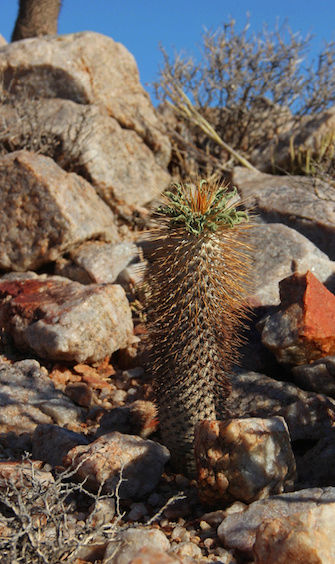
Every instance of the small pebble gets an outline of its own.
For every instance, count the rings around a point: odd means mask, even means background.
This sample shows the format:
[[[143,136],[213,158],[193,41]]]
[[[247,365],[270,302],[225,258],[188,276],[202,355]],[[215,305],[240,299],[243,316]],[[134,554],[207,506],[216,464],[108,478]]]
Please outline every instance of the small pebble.
[[[177,485],[181,488],[187,488],[190,484],[190,480],[186,477],[181,474],[177,474],[175,478],[175,481]]]
[[[162,503],[162,498],[157,492],[153,492],[148,498],[148,502],[151,506],[155,507]]]
[[[226,515],[228,515],[239,512],[243,511],[246,509],[247,505],[240,501],[237,501],[235,502],[225,510]]]
[[[202,516],[201,520],[206,522],[213,527],[215,527],[219,526],[224,519],[227,513],[223,510],[218,510],[213,512],[207,513],[203,515]]]
[[[204,541],[204,545],[209,551],[212,548],[215,543],[215,540],[212,538],[206,538]]]
[[[125,401],[127,394],[127,392],[123,390],[119,389],[118,389],[111,392],[110,397],[113,401],[113,402],[118,403],[116,404],[122,403]]]
[[[135,521],[136,521],[148,514],[146,505],[141,502],[137,502],[139,503],[133,503],[131,504],[131,508],[127,516],[128,520]]]
[[[182,558],[187,557],[198,558],[202,556],[202,554],[201,550],[197,545],[192,542],[183,542],[172,548],[173,549],[169,552],[172,552]]]
[[[190,532],[185,529],[185,528],[180,526],[176,526],[173,530],[171,535],[171,539],[175,540],[178,542],[186,542],[190,541]]]
[[[130,388],[127,393],[127,399],[131,401],[133,401],[135,396],[137,395],[138,391],[136,388]]]
[[[125,378],[129,379],[132,378],[139,378],[143,376],[144,372],[143,368],[141,367],[135,367],[130,369],[122,371],[122,377]]]

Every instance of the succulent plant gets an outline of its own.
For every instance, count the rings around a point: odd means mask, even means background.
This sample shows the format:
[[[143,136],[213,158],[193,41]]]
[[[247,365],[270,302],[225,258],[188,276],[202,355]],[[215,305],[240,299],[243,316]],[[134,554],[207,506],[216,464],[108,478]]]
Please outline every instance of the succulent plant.
[[[247,230],[249,226],[247,214],[236,207],[238,199],[236,189],[229,191],[227,187],[202,179],[195,184],[175,185],[166,195],[166,202],[157,209],[157,226],[153,232],[147,279],[150,290],[149,295],[148,314],[151,343],[150,365],[154,378],[154,388],[159,414],[161,436],[171,453],[171,460],[176,469],[194,477],[195,467],[193,451],[194,426],[201,420],[225,418],[225,400],[230,391],[228,372],[237,355],[240,339],[241,324],[247,313],[246,298],[249,285],[250,261]]]

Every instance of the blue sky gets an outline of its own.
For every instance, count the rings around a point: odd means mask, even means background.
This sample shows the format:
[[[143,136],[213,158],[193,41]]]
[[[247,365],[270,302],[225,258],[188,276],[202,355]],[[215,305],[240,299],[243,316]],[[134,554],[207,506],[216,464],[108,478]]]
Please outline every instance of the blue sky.
[[[197,55],[197,49],[201,43],[201,35],[205,27],[214,29],[231,17],[235,19],[237,28],[242,28],[246,21],[246,15],[249,11],[251,28],[255,32],[259,31],[265,22],[271,30],[275,27],[276,22],[283,23],[286,19],[293,32],[300,32],[304,36],[309,33],[314,35],[312,43],[312,56],[316,56],[322,47],[324,41],[335,40],[335,0],[248,0],[223,1],[217,0],[63,0],[59,23],[59,33],[68,33],[86,30],[93,30],[109,36],[125,45],[135,57],[139,68],[142,84],[151,92],[149,84],[157,78],[158,69],[163,60],[159,48],[160,42],[170,54],[174,49]],[[18,2],[14,0],[0,0],[0,33],[9,41],[15,20]]]

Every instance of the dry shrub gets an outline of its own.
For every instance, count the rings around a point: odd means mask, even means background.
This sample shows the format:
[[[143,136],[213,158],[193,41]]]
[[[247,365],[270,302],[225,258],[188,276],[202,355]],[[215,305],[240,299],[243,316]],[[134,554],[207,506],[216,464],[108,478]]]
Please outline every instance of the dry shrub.
[[[259,145],[274,138],[285,128],[292,127],[303,116],[324,110],[335,102],[335,42],[328,43],[314,64],[306,65],[306,56],[310,47],[310,37],[303,38],[292,32],[286,25],[271,32],[266,28],[259,34],[251,34],[249,23],[239,32],[233,19],[215,31],[204,32],[200,59],[196,61],[188,56],[177,54],[172,58],[162,49],[164,61],[159,80],[154,84],[156,95],[162,103],[161,109],[166,118],[174,143],[174,161],[181,175],[192,173],[192,158],[201,169],[208,168],[228,169],[237,162],[232,153],[216,143],[192,118],[184,115],[183,108],[185,101],[181,93],[187,96],[198,114],[207,121],[221,139],[232,149],[247,157]]]
[[[66,470],[58,474],[53,481],[42,478],[33,461],[25,459],[15,472],[15,479],[0,480],[0,543],[1,563],[12,564],[18,562],[27,562],[37,564],[57,564],[61,562],[72,562],[81,556],[81,550],[92,544],[102,545],[115,538],[122,516],[119,510],[118,492],[113,496],[102,495],[100,491],[94,495],[85,488],[85,483],[75,483],[71,480],[78,469]],[[97,518],[98,502],[109,497],[115,497],[117,513],[112,522],[105,522]],[[83,515],[78,508],[78,504],[95,504],[93,509],[83,521]]]

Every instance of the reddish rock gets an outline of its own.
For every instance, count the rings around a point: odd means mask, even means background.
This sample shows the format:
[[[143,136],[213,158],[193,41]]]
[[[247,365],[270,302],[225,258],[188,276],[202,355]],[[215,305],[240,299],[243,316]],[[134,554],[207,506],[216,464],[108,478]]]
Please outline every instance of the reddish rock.
[[[305,364],[315,360],[335,353],[335,297],[309,270],[305,275],[295,274],[281,281],[280,288],[281,305],[280,310],[266,319],[262,333],[262,341],[275,355],[279,362],[296,365]]]
[[[130,308],[122,286],[109,284],[94,284],[87,286],[58,277],[36,276],[32,278],[4,279],[0,280],[0,322],[12,336],[18,349],[33,351],[43,358],[76,362],[95,362],[103,359],[115,351],[128,345],[131,341],[133,328]]]

